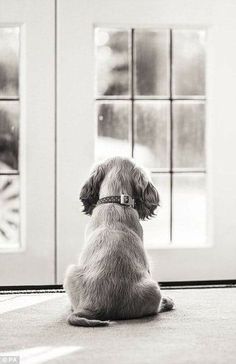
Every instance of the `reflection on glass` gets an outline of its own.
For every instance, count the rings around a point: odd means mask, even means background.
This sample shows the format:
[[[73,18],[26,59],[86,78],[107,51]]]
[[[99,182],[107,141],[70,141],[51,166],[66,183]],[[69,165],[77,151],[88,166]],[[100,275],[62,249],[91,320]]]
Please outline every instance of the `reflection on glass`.
[[[174,30],[173,33],[173,97],[184,96],[205,96],[205,40],[206,33],[202,30]]]
[[[95,35],[96,59],[96,96],[122,96],[131,94],[130,93],[130,31],[125,30],[111,29],[95,28]]]
[[[0,98],[9,98],[18,96],[18,78],[19,60],[19,28],[16,27],[12,28],[0,27]]]
[[[206,238],[206,210],[205,177],[205,173],[193,173],[183,174],[173,174],[173,239],[176,245],[184,243],[195,244],[204,243]]]
[[[170,105],[169,101],[135,101],[134,134],[134,158],[145,167],[152,168],[168,169],[169,165],[170,135]]]
[[[135,79],[135,95],[150,96],[162,96],[169,97],[169,71],[170,67],[169,63],[170,61],[169,57],[170,51],[169,52],[170,42],[170,34],[169,30],[147,30],[141,29],[139,30],[135,30],[134,43],[135,64],[134,65],[135,69],[134,73]]]
[[[0,248],[7,247],[11,246],[11,244],[19,244],[19,176],[6,176],[0,175]]]
[[[166,173],[162,174],[154,173],[156,174],[152,174],[152,182],[156,187],[158,191],[160,199],[160,207],[157,208],[156,212],[156,216],[149,220],[141,222],[144,230],[144,240],[145,248],[155,248],[158,246],[169,244],[170,240],[170,174]]]
[[[205,106],[204,102],[196,101],[177,101],[173,103],[173,165],[175,169],[204,169],[205,163],[205,139],[204,135],[205,125]]]
[[[125,101],[120,101],[112,102],[106,101],[108,102],[97,102],[96,105],[97,131],[97,136],[95,144],[95,157],[97,161],[101,159],[118,155],[123,156],[130,156],[131,148],[130,149],[129,136],[130,114],[130,103]]]
[[[6,173],[10,171],[18,169],[18,132],[19,124],[18,126],[19,118],[19,103],[16,101],[0,101],[0,173]]]

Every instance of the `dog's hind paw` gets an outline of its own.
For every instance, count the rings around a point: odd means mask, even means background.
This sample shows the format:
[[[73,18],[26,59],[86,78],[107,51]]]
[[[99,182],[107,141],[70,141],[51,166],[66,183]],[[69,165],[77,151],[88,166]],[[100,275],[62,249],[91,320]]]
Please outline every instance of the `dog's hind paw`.
[[[167,297],[162,297],[160,305],[158,312],[160,313],[161,312],[169,311],[175,308],[174,302],[171,298]]]

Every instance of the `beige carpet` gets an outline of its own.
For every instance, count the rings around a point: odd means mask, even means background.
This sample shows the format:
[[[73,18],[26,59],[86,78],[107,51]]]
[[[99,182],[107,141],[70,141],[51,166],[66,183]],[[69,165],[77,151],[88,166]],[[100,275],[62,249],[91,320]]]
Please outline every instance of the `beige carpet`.
[[[20,356],[20,363],[32,364],[41,363],[70,363],[85,364],[89,363],[104,364],[155,363],[166,364],[193,363],[236,364],[236,288],[223,288],[221,289],[192,289],[163,291],[176,301],[176,310],[171,312],[163,313],[156,317],[139,320],[118,322],[104,328],[81,328],[68,326],[65,320],[68,307],[68,302],[64,293],[24,295],[0,295],[0,364],[2,355],[13,355]]]

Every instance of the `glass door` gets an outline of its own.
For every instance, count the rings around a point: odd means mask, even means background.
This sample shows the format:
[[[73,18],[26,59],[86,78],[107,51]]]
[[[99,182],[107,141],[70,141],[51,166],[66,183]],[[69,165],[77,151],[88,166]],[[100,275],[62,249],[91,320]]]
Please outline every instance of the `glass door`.
[[[206,93],[205,89],[206,53],[206,29],[153,28],[127,27],[118,28],[96,27],[94,31],[95,55],[95,92],[94,103],[96,111],[95,120],[96,135],[95,142],[95,161],[107,158],[112,154],[133,157],[138,163],[149,171],[161,197],[161,204],[156,219],[143,223],[146,247],[152,249],[169,246],[197,246],[205,243],[206,237],[206,145],[205,141],[206,127]],[[196,208],[191,208],[193,201]]]
[[[54,129],[55,125],[54,112],[54,91],[55,73],[54,62],[55,41],[54,32],[54,18],[55,14],[54,1],[28,0],[16,1],[0,0],[0,286],[48,284],[53,284],[55,280],[54,202],[55,180],[55,167],[54,152],[55,144]]]
[[[161,204],[156,218],[144,223],[144,243],[151,257],[154,277],[162,281],[172,281],[234,279],[236,274],[236,258],[235,239],[236,229],[234,209],[236,198],[234,188],[236,177],[232,169],[234,164],[236,128],[234,121],[236,117],[233,98],[236,75],[234,69],[236,53],[233,47],[236,37],[236,27],[235,23],[236,5],[233,1],[196,1],[189,3],[183,0],[151,1],[128,2],[103,0],[96,3],[84,0],[72,1],[58,0],[58,11],[58,167],[57,213],[58,219],[58,280],[62,280],[66,266],[75,261],[82,247],[85,225],[89,218],[82,215],[78,196],[80,188],[94,162],[102,158],[114,155],[132,156],[150,172],[160,194]]]

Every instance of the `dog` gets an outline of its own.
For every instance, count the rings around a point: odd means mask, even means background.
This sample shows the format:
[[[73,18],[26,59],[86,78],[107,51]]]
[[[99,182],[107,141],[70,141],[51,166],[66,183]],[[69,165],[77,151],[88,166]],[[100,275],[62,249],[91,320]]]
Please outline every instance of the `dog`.
[[[143,170],[137,166],[133,160],[119,157],[113,157],[97,165],[82,188],[80,198],[84,207],[83,212],[91,216],[85,235],[86,244],[80,256],[78,264],[69,266],[65,276],[64,287],[69,297],[72,307],[72,312],[68,318],[69,324],[77,326],[107,326],[111,321],[139,318],[156,314],[160,312],[171,310],[175,305],[169,297],[162,297],[159,285],[151,277],[148,260],[143,245],[143,230],[139,221],[152,217],[159,204],[159,194]]]

